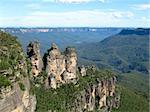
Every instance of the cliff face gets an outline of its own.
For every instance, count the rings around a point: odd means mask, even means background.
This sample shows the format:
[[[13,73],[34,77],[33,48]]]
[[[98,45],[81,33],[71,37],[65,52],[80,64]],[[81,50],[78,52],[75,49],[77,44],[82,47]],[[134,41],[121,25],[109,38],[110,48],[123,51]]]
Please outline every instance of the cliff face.
[[[97,83],[95,84],[93,84],[89,86],[85,89],[80,92],[80,94],[78,94],[76,99],[75,100],[75,104],[71,110],[70,111],[78,112],[89,111],[101,111],[103,112],[112,111],[112,108],[118,108],[120,103],[120,95],[116,94],[115,87],[116,78],[114,77],[111,78],[106,80],[97,80]]]
[[[0,112],[34,112],[36,107],[36,100],[35,96],[30,95],[29,92],[29,82],[27,78],[24,78],[26,79],[22,79],[24,80],[19,82],[21,83],[14,83],[13,82],[12,87],[9,87],[1,89],[1,97],[2,99],[0,101]],[[25,89],[23,92],[20,88],[20,85],[18,84],[23,84]]]
[[[81,67],[78,67],[79,71],[79,72],[81,75],[82,76],[86,76],[86,69],[83,64]]]
[[[71,83],[61,85],[61,87],[54,89],[45,89],[42,87],[37,89],[39,90],[36,91],[37,97],[37,107],[38,107],[37,112],[42,112],[40,111],[49,112],[57,111],[60,112],[92,112],[90,111],[94,112],[98,111],[99,112],[111,112],[113,108],[118,108],[120,104],[120,92],[119,94],[116,88],[116,78],[112,72],[106,70],[102,71],[97,69],[91,68],[86,68],[86,73],[88,73],[84,76],[83,77],[77,69],[77,75],[78,73],[79,77],[75,84]]]
[[[35,75],[35,77],[39,75],[39,74],[42,70],[43,66],[43,63],[40,53],[39,43],[37,42],[31,42],[27,47],[27,54],[30,60],[31,64],[31,70],[34,77]]]
[[[10,35],[2,32],[0,32],[0,112],[34,112],[35,108],[36,101],[35,97],[29,94],[30,85],[27,70],[28,72],[27,67],[26,59],[20,45],[16,39]]]
[[[62,75],[63,78],[66,83],[72,82],[73,80],[77,78],[76,73],[77,68],[76,70],[77,62],[77,57],[76,52],[74,48],[68,48],[70,47],[66,48],[65,54],[66,60],[65,58],[66,62],[66,70]]]
[[[66,48],[66,50],[63,55],[55,44],[53,43],[49,51],[48,50],[48,55],[47,55],[45,64],[46,66],[46,71],[48,75],[48,76],[45,82],[46,83],[46,87],[51,87],[56,89],[56,87],[57,87],[64,83],[68,83],[72,82],[77,79],[76,72],[77,58],[75,49],[73,48]]]

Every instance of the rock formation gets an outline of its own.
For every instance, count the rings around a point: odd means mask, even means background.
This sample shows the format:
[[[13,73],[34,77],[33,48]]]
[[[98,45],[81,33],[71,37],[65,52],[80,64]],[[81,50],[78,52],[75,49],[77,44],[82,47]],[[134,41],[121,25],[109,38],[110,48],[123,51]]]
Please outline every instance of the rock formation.
[[[70,111],[77,112],[90,111],[94,111],[96,110],[104,112],[109,112],[113,109],[111,108],[118,108],[120,103],[120,95],[115,91],[113,90],[115,90],[115,86],[116,78],[115,77],[105,80],[101,80],[97,79],[97,83],[92,85],[91,85],[82,91],[77,95],[75,101],[74,105]]]
[[[86,69],[83,64],[80,68],[79,66],[79,73],[82,75],[80,76],[85,76],[86,74]]]
[[[0,68],[0,82],[1,80],[0,89],[0,112],[35,112],[36,100],[35,96],[30,94],[29,92],[30,88],[30,84],[28,76],[28,69],[26,59],[22,49],[20,45],[16,39],[12,36],[6,33],[0,32],[0,38],[1,40],[0,45],[0,49],[5,52],[2,52],[2,55],[0,51],[0,64],[8,63],[6,64],[8,65],[2,66]],[[1,49],[1,46],[3,46],[3,49]]]
[[[57,105],[58,101],[53,104],[59,106],[64,106],[65,111],[70,112],[98,111],[107,112],[112,110],[112,108],[119,108],[120,95],[117,93],[115,88],[116,78],[115,76],[106,72],[104,74],[98,71],[95,66],[90,69],[88,69],[83,66],[79,67],[79,74],[78,74],[77,63],[77,56],[75,48],[68,47],[62,54],[56,44],[52,44],[50,49],[44,57],[44,68],[43,63],[40,53],[39,44],[36,42],[31,42],[27,48],[27,54],[30,60],[32,76],[33,74],[34,78],[32,79],[40,79],[41,83],[45,77],[45,86],[48,88],[54,88],[52,95],[56,95],[56,99],[56,100],[61,99],[58,95],[62,96],[61,104]],[[28,70],[30,73],[26,59],[19,43],[15,40],[8,38],[10,35],[5,34],[5,32],[2,36],[0,31],[0,38],[5,42],[0,44],[0,63],[5,63],[5,66],[0,68],[0,80],[2,81],[0,85],[0,112],[34,112],[36,109],[36,99],[35,95],[30,94],[31,85],[30,84]],[[67,84],[60,89],[55,89],[63,84]],[[45,108],[55,112],[55,108]],[[48,76],[39,77],[41,76],[46,72]],[[11,43],[5,43],[7,38]],[[106,75],[105,79],[100,77]],[[62,94],[61,95],[61,90],[64,90]],[[30,80],[36,82],[38,80]],[[44,86],[36,86],[37,88]],[[51,101],[51,99],[45,99],[47,100]],[[51,91],[51,89],[49,89],[48,92]],[[31,86],[35,86],[34,84]],[[41,73],[41,75],[38,74]]]
[[[30,86],[28,78],[24,78],[22,83],[25,87],[25,89],[23,92],[20,88],[18,83],[13,83],[12,87],[10,88],[9,86],[6,88],[1,89],[1,97],[2,99],[0,101],[0,112],[34,112],[36,108],[36,100],[35,96],[30,95],[29,92]]]
[[[52,43],[51,47],[47,54],[46,59],[45,66],[46,64],[46,71],[48,75],[48,76],[45,83],[46,83],[46,87],[50,87],[55,88],[62,84],[63,83],[67,83],[72,82],[75,78],[76,80],[76,67],[77,61],[76,63],[77,59],[76,52],[74,48],[66,48],[66,50],[63,56],[63,54],[62,54],[56,45],[57,44]]]
[[[65,56],[65,60],[66,64],[65,62],[66,67],[65,65],[65,70],[63,74],[62,73],[63,82],[64,80],[67,84],[68,83],[76,80],[73,80],[77,78],[76,72],[77,68],[77,57],[75,48],[68,47],[67,49],[66,47]]]
[[[27,48],[27,54],[30,60],[31,64],[31,69],[32,73],[35,77],[39,75],[39,74],[42,70],[43,66],[43,63],[40,53],[39,43],[37,42],[33,42],[29,43],[29,44]]]

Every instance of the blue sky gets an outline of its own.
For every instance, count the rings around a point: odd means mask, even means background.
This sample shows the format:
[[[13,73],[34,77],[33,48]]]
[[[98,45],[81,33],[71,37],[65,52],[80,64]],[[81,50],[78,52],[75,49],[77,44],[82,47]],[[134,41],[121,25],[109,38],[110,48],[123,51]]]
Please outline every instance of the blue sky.
[[[150,12],[150,4],[149,0],[1,0],[0,3],[0,27],[77,27],[75,26],[82,27],[88,27],[86,26],[93,27],[150,27]]]

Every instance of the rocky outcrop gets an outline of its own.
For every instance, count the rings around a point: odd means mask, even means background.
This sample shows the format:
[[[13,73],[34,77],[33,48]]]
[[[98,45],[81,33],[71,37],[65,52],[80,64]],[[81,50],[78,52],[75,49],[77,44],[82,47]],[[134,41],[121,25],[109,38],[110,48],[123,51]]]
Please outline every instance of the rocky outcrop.
[[[33,42],[29,43],[29,45],[27,47],[27,54],[30,60],[31,64],[31,70],[34,77],[35,75],[35,77],[39,75],[39,74],[42,70],[43,66],[43,63],[40,53],[39,43],[37,42]]]
[[[36,105],[36,100],[35,96],[30,95],[29,92],[29,88],[28,88],[30,84],[29,85],[29,81],[28,78],[23,79],[23,82],[22,82],[25,87],[25,89],[23,92],[20,88],[18,83],[15,83],[13,84],[11,90],[10,88],[8,92],[8,90],[6,87],[2,92],[1,90],[1,95],[2,99],[0,101],[0,112],[34,112],[36,108],[35,109]],[[6,88],[7,90],[5,90]]]
[[[109,112],[112,111],[112,108],[118,108],[120,103],[120,96],[115,90],[115,86],[116,78],[114,77],[112,78],[111,78],[107,80],[101,80],[101,81],[97,79],[97,83],[92,85],[91,85],[82,91],[77,95],[75,101],[74,105],[70,111],[76,112],[91,111]]]
[[[56,44],[52,43],[50,50],[49,49],[46,57],[45,57],[46,62],[45,62],[46,67],[46,71],[48,75],[48,76],[45,82],[46,86],[46,87],[50,87],[55,88],[59,86],[64,83],[68,83],[72,82],[77,78],[76,73],[77,57],[76,52],[74,48],[66,48],[66,51],[62,54]]]
[[[66,64],[65,62],[66,67],[65,65],[65,71],[62,75],[63,81],[65,81],[65,83],[68,83],[73,81],[74,80],[75,81],[77,77],[76,73],[77,67],[77,57],[76,53],[75,48],[72,48],[68,47],[67,49],[66,47],[65,56],[65,60]]]
[[[65,60],[64,55],[62,55],[60,51],[56,45],[57,44],[52,43],[50,50],[49,49],[48,54],[46,58],[46,71],[48,75],[47,79],[48,83],[47,87],[48,86],[51,86],[52,88],[56,88],[57,84],[61,83],[62,81],[61,75],[65,70]]]
[[[86,74],[86,69],[83,64],[82,66],[78,68],[79,70],[79,74],[80,72],[81,76],[85,76]]]
[[[0,64],[5,66],[0,66],[0,108],[0,112],[34,112],[36,103],[35,96],[29,94],[30,86],[28,75],[28,69],[26,59],[22,49],[18,41],[12,36],[6,33],[2,32],[0,32],[0,48],[2,51],[2,54],[0,50]],[[2,49],[1,48],[2,45]]]
[[[27,70],[27,64],[23,55],[21,55],[22,57],[22,58],[15,62],[13,66],[14,67],[13,72],[9,72],[7,71],[11,71],[9,69],[7,70],[2,70],[7,72],[3,72],[3,74],[2,75],[7,78],[10,82],[10,85],[6,87],[4,86],[0,87],[0,112],[35,112],[36,100],[35,96],[29,94],[30,89],[30,85]],[[18,53],[21,54],[22,54],[22,52]]]

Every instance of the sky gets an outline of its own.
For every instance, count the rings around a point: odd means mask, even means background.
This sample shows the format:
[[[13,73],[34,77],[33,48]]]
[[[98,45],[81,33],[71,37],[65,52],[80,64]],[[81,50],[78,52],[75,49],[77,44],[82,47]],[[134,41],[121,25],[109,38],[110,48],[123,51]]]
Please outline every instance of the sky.
[[[0,0],[0,27],[150,27],[150,1],[148,0]]]

